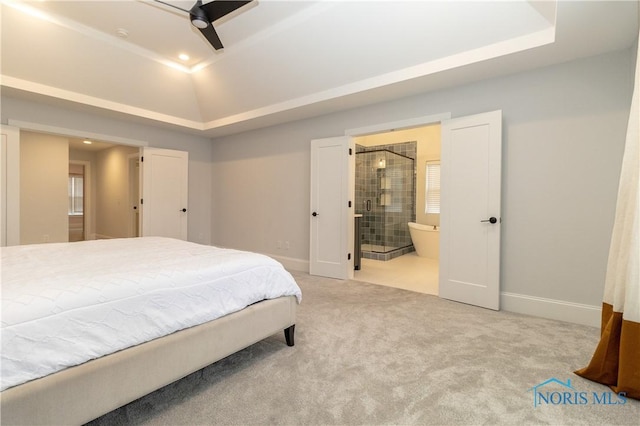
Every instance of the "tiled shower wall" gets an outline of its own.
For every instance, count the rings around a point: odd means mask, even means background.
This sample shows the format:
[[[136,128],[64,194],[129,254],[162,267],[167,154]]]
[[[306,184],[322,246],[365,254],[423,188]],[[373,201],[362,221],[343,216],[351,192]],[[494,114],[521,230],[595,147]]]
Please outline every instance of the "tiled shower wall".
[[[382,251],[388,254],[362,253],[365,257],[386,260],[395,257],[389,253],[400,255],[412,250],[412,245],[407,223],[415,220],[415,163],[417,143],[412,142],[367,147],[356,145],[356,153],[371,152],[356,156],[356,207],[355,212],[364,214],[361,220],[361,232],[362,244],[368,244],[385,247],[383,249],[377,248],[376,251]],[[370,212],[366,210],[366,200],[371,200]],[[379,168],[379,162],[383,158],[385,162],[385,168]],[[383,188],[389,184],[393,184],[393,188]],[[397,153],[404,157],[392,154]]]

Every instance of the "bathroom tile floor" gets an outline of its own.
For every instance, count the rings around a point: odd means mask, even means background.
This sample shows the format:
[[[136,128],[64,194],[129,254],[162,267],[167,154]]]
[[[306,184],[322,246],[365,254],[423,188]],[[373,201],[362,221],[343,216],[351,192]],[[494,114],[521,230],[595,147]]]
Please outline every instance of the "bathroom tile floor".
[[[404,289],[427,294],[438,295],[438,260],[420,257],[414,252],[386,261],[380,261],[369,259],[361,259],[361,269],[354,271],[354,279],[360,281],[366,282]]]

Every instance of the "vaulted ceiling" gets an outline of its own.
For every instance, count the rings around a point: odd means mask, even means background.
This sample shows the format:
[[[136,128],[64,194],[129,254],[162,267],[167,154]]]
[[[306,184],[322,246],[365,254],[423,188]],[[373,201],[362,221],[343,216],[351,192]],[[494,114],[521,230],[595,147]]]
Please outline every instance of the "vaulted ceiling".
[[[630,47],[638,38],[638,1],[357,1],[256,0],[213,23],[225,47],[215,51],[190,23],[186,12],[150,0],[98,1],[34,1],[2,0],[1,82],[3,95],[35,97],[44,101],[79,104],[100,111],[168,125],[212,137],[438,89]],[[179,8],[190,9],[194,1],[168,1]],[[181,61],[180,53],[190,56]]]

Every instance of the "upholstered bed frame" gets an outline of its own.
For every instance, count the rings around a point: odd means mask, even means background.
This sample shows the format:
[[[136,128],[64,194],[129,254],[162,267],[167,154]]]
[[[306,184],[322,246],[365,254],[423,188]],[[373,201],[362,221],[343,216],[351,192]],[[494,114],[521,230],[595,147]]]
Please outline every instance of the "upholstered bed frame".
[[[207,323],[180,331],[61,371],[5,390],[1,394],[1,421],[3,425],[23,424],[27,425],[46,424],[83,424],[145,395],[284,329],[287,344],[293,347],[295,317],[297,304],[295,295],[256,303],[242,310]]]

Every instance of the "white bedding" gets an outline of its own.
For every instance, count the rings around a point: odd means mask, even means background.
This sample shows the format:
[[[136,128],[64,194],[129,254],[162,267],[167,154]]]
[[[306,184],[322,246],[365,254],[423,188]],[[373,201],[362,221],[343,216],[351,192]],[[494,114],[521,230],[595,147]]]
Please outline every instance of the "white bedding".
[[[2,247],[1,376],[2,390],[140,343],[235,312],[257,301],[291,295],[301,299],[301,291],[290,274],[277,262],[265,255],[201,245],[162,237],[138,238]]]

